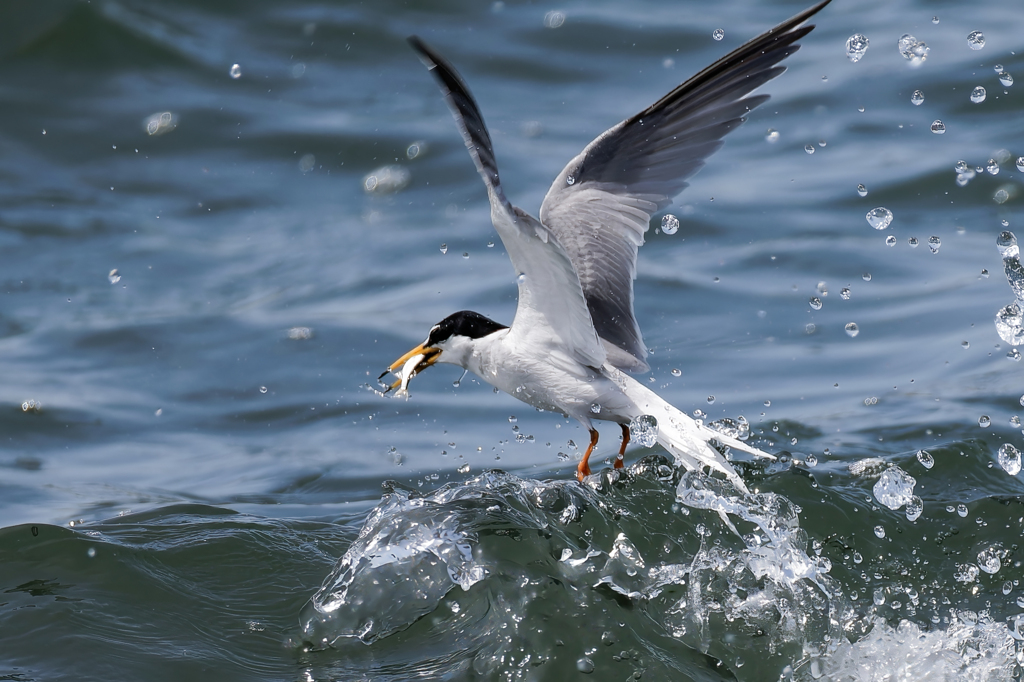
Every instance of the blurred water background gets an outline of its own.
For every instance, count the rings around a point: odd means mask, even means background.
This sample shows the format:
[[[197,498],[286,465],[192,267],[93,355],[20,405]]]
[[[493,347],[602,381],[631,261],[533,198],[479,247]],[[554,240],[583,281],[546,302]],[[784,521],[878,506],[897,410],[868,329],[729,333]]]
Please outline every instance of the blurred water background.
[[[540,413],[447,366],[415,379],[410,401],[381,399],[365,386],[449,312],[469,308],[508,323],[515,309],[514,275],[490,222],[485,193],[435,85],[404,40],[415,32],[448,56],[464,75],[490,125],[509,198],[534,214],[553,177],[588,141],[733,48],[805,7],[800,0],[529,2],[306,2],[42,0],[0,4],[0,679],[450,680],[679,679],[1007,679],[1020,674],[1022,488],[1009,446],[1021,447],[1022,365],[993,319],[1013,298],[996,238],[1019,228],[1024,98],[1006,74],[1024,76],[1024,14],[1014,2],[834,1],[759,107],[670,209],[682,226],[670,236],[652,228],[639,258],[636,312],[652,355],[651,387],[683,410],[709,421],[745,417],[753,443],[787,455],[771,467],[743,467],[756,498],[737,503],[713,481],[677,470],[654,449],[627,452],[628,474],[580,487],[571,479],[585,431],[557,415]],[[928,45],[926,59],[904,59],[897,44],[905,33]],[[859,62],[846,57],[846,39],[859,32],[871,42]],[[614,455],[618,428],[606,426],[594,463]],[[891,225],[876,231],[864,217],[875,207],[892,212]],[[721,521],[727,507],[742,539]]]

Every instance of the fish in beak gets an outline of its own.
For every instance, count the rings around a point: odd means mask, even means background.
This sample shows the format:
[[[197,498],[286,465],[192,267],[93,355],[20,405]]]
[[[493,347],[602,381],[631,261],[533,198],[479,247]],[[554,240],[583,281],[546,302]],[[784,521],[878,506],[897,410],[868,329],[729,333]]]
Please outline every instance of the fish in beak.
[[[421,344],[408,352],[392,363],[386,371],[382,373],[378,379],[379,383],[388,373],[392,373],[399,378],[389,385],[383,384],[386,388],[383,393],[387,393],[397,388],[396,396],[408,397],[408,385],[411,379],[419,373],[436,362],[442,353],[441,349],[434,347],[427,347]]]

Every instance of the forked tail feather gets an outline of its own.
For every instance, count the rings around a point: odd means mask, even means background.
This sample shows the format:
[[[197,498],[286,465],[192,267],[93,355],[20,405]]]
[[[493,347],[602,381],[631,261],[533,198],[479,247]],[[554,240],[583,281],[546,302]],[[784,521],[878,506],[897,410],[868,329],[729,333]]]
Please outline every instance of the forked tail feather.
[[[707,467],[724,475],[742,493],[749,493],[745,484],[732,466],[709,442],[713,440],[725,446],[764,458],[775,459],[774,456],[748,444],[702,425],[620,370],[605,366],[605,372],[637,406],[638,412],[633,418],[643,415],[653,416],[657,420],[658,443],[675,456],[682,465],[691,470]]]

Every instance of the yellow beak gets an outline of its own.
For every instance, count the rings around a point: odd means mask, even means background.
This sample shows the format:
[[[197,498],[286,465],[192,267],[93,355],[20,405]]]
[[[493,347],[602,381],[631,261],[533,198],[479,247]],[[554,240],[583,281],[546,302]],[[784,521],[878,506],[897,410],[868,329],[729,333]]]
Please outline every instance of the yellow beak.
[[[384,393],[386,393],[397,388],[402,385],[403,379],[401,373],[409,360],[417,356],[423,356],[419,363],[413,368],[408,378],[410,379],[428,367],[434,364],[441,355],[441,349],[433,347],[426,347],[421,344],[406,353],[391,364],[386,371],[381,374],[378,381],[384,378],[388,373],[394,373],[400,377],[388,386]]]

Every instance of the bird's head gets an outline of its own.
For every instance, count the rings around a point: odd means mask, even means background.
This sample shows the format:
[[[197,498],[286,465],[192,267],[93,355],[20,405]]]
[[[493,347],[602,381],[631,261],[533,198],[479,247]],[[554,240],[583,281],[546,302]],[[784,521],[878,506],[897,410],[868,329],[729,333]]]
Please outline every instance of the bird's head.
[[[403,355],[391,364],[379,377],[379,381],[391,372],[399,378],[385,388],[384,393],[398,388],[397,396],[405,393],[410,379],[437,362],[460,365],[465,368],[474,346],[475,341],[507,327],[473,311],[461,311],[448,316],[431,328],[426,340]]]

